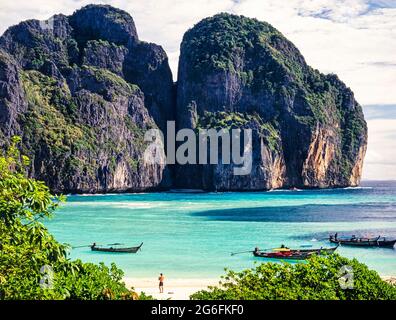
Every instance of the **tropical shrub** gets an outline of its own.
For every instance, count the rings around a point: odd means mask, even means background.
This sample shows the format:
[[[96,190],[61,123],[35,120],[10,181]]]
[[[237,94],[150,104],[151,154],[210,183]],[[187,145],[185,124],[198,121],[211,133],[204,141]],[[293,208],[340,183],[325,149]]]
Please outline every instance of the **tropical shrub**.
[[[67,246],[59,243],[48,231],[40,220],[51,217],[60,204],[66,199],[62,196],[54,196],[44,183],[27,177],[25,173],[29,160],[20,154],[16,145],[20,142],[20,137],[14,137],[9,148],[0,158],[0,299],[138,299],[137,294],[127,289],[122,281],[123,272],[113,264],[110,268],[102,264],[97,265],[80,261],[72,261],[67,258]],[[143,299],[151,298],[142,294]]]
[[[377,273],[355,259],[351,260],[336,254],[326,256],[313,256],[305,263],[292,264],[266,263],[260,264],[255,268],[238,272],[228,271],[218,286],[209,287],[209,290],[203,290],[193,294],[190,298],[194,300],[260,300],[367,300],[396,299],[396,287],[382,280]],[[344,278],[340,271],[345,265],[353,270],[352,282],[342,282]]]

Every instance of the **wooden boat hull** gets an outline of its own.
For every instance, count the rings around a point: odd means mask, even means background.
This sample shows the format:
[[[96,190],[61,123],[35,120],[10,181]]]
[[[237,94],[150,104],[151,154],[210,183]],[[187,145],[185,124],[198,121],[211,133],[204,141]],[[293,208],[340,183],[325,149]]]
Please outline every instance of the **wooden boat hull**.
[[[141,248],[143,244],[142,242],[139,246],[135,247],[120,248],[116,248],[110,247],[110,248],[94,246],[91,246],[91,250],[94,251],[101,252],[120,253],[137,253]]]
[[[254,256],[256,257],[272,259],[285,260],[305,260],[309,258],[312,254],[307,253],[303,254],[282,255],[276,255],[272,253],[258,252],[253,252]]]
[[[276,259],[284,260],[282,259],[291,260],[304,260],[308,259],[311,255],[315,254],[319,255],[324,254],[330,254],[334,252],[338,247],[337,245],[336,247],[330,248],[308,249],[295,250],[291,249],[290,251],[278,252],[266,252],[256,251],[258,250],[253,251],[253,255],[256,257]]]
[[[292,250],[293,251],[304,253],[308,253],[323,254],[330,254],[336,251],[339,246],[338,244],[336,247],[328,248],[310,249]]]
[[[377,240],[377,238],[373,239],[363,240],[355,239],[357,240],[346,240],[330,238],[329,240],[330,242],[342,245],[352,246],[365,247],[377,247],[392,248],[396,245],[396,240]]]

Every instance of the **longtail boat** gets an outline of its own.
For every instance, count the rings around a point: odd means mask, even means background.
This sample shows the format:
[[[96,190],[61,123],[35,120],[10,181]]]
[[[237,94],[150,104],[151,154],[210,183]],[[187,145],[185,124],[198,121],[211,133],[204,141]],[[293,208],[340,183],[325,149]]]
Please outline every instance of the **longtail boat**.
[[[308,259],[311,254],[312,256],[312,253],[293,253],[289,251],[290,252],[267,252],[253,251],[253,253],[255,257],[268,258],[278,259],[295,260],[304,260]]]
[[[330,248],[302,249],[290,249],[286,247],[276,248],[278,249],[273,249],[273,252],[266,252],[260,251],[258,247],[253,251],[253,255],[257,257],[268,258],[280,259],[297,260],[304,260],[308,259],[311,255],[315,254],[319,255],[324,254],[330,254],[334,252],[338,247],[338,246]]]
[[[143,244],[143,241],[139,246],[135,247],[127,247],[123,248],[111,247],[104,247],[96,245],[95,243],[91,245],[91,250],[94,251],[106,252],[117,253],[137,253],[141,248]]]
[[[273,251],[278,252],[283,252],[302,253],[306,253],[325,254],[330,254],[334,252],[339,246],[338,244],[336,247],[326,248],[320,247],[322,248],[308,249],[292,249],[285,247],[277,248],[273,249]]]
[[[388,240],[387,238],[379,236],[374,238],[355,237],[355,236],[350,237],[346,238],[344,237],[340,237],[339,238],[337,234],[333,235],[330,235],[329,240],[330,242],[348,246],[371,247],[376,247],[393,248],[396,243],[396,239]]]

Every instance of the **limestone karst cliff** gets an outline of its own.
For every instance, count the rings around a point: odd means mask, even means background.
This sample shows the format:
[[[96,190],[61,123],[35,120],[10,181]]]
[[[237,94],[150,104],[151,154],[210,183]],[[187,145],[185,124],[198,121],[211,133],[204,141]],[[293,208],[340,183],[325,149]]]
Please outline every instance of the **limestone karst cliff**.
[[[123,11],[106,5],[88,5],[69,16],[57,15],[47,21],[29,20],[9,28],[0,39],[0,145],[5,146],[12,135],[20,135],[22,139],[22,151],[31,158],[30,175],[46,182],[56,192],[97,192],[154,190],[178,187],[211,190],[265,190],[284,187],[336,187],[357,185],[360,180],[367,141],[367,128],[360,105],[355,101],[352,91],[334,75],[324,75],[308,66],[298,49],[271,25],[249,18],[227,14],[220,14],[203,20],[186,32],[182,42],[177,84],[173,83],[166,53],[159,45],[140,41],[132,16]],[[178,165],[152,164],[145,161],[143,135],[148,128],[166,129],[166,120],[176,120],[177,127],[198,130],[202,128],[251,128],[253,132],[253,165],[251,174],[237,177],[233,173],[234,164],[202,165]]]
[[[45,22],[30,20],[9,28],[0,39],[0,115],[1,137],[4,142],[12,135],[21,135],[23,139],[23,150],[32,160],[31,175],[46,182],[53,190],[67,192],[97,192],[139,190],[170,186],[170,175],[165,166],[146,163],[143,156],[144,150],[143,134],[147,129],[161,126],[168,118],[172,118],[174,85],[166,54],[160,46],[140,41],[132,17],[124,11],[107,6],[89,5],[77,11],[71,16],[57,15]]]
[[[213,190],[257,190],[284,187],[327,187],[354,186],[359,184],[367,142],[367,128],[361,106],[355,101],[352,91],[334,75],[325,75],[307,65],[299,50],[278,31],[269,24],[245,17],[226,14],[220,14],[203,20],[185,33],[181,46],[177,94],[177,122],[183,126],[189,126],[196,129],[212,127],[253,128],[253,168],[251,174],[239,177],[232,174],[232,165],[206,165],[177,167],[175,183],[181,187],[191,186]]]

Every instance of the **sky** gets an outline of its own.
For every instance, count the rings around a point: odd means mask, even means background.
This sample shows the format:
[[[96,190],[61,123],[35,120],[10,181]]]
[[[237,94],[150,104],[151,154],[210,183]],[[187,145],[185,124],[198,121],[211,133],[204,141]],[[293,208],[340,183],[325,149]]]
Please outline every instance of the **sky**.
[[[34,0],[26,1],[0,0],[0,35],[10,26],[27,19],[37,19],[44,20],[57,13],[70,14],[80,7],[90,3],[109,4],[129,12],[134,19],[140,39],[162,45],[167,52],[173,73],[176,79],[180,43],[185,31],[203,18],[222,12],[228,12],[256,18],[270,23],[279,30],[298,47],[310,65],[324,73],[335,73],[354,91],[357,101],[363,105],[369,128],[369,143],[363,171],[363,179],[396,179],[396,0],[168,0],[105,0],[101,1],[87,0]]]

